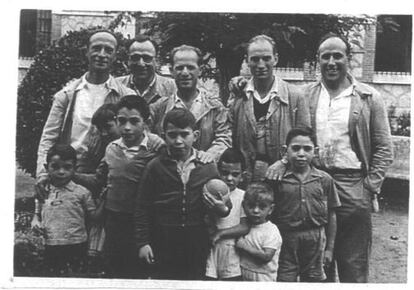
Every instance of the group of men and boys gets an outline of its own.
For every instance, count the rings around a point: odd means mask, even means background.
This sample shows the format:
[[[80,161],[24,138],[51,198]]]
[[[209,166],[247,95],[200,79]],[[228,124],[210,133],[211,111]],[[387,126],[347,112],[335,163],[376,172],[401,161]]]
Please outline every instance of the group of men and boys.
[[[372,236],[371,213],[371,200],[380,190],[387,168],[392,161],[391,139],[385,108],[381,98],[374,89],[355,80],[349,73],[350,45],[341,35],[327,34],[319,43],[317,57],[321,71],[321,80],[300,89],[285,82],[273,72],[278,60],[277,46],[270,37],[263,35],[254,36],[247,44],[246,58],[251,72],[251,79],[239,77],[232,80],[227,108],[222,103],[220,98],[199,86],[201,51],[193,46],[182,45],[173,49],[170,56],[173,79],[156,74],[156,45],[148,36],[138,36],[128,46],[130,75],[116,78],[110,75],[111,65],[116,58],[117,39],[110,31],[96,31],[90,35],[87,51],[89,69],[82,77],[69,83],[56,94],[39,143],[36,192],[38,203],[33,224],[46,228],[45,260],[52,270],[52,275],[61,275],[67,265],[77,268],[88,251],[103,252],[106,276],[116,278],[144,278],[197,280],[212,279],[227,280],[305,282],[335,281],[337,275],[340,282],[368,282],[368,262]],[[216,196],[205,185],[216,179],[224,180],[227,190]]]

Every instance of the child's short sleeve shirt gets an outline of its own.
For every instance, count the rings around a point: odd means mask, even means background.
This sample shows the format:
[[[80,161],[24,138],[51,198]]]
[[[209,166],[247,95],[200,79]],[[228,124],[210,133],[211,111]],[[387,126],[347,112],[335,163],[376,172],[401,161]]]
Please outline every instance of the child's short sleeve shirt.
[[[240,222],[241,218],[246,216],[242,206],[242,203],[244,195],[244,191],[240,189],[236,188],[234,191],[230,192],[229,196],[232,203],[232,208],[228,216],[221,218],[217,218],[216,223],[217,228],[220,229],[231,228],[229,227],[237,226]]]
[[[50,186],[49,195],[42,207],[42,224],[46,231],[46,236],[45,240],[47,245],[66,245],[82,243],[87,241],[87,235],[85,223],[86,214],[96,209],[95,204],[89,191],[85,188],[71,181],[66,185],[62,187],[58,187]]]
[[[282,244],[282,239],[279,231],[276,225],[268,221],[264,223],[259,225],[255,225],[251,227],[250,232],[246,236],[242,237],[252,248],[257,249],[271,248],[276,250],[272,260],[267,263],[261,263],[256,259],[252,257],[247,253],[243,251],[241,255],[241,267],[250,271],[258,273],[277,273],[278,267],[278,262],[281,248]]]

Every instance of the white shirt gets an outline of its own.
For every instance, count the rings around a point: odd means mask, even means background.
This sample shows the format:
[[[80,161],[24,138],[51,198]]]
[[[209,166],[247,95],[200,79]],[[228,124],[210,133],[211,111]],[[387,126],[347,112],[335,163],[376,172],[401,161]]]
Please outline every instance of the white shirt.
[[[244,197],[244,191],[240,189],[236,188],[236,189],[229,193],[229,197],[232,203],[232,208],[228,216],[220,218],[217,218],[216,223],[217,229],[224,229],[236,226],[240,223],[241,218],[246,216],[244,210],[242,206],[242,202]]]
[[[351,85],[337,96],[331,99],[329,93],[323,84],[320,94],[316,114],[316,134],[318,142],[319,152],[321,162],[326,168],[347,169],[361,169],[361,163],[352,148],[349,132],[349,119],[351,103],[354,87],[355,86]]]
[[[252,226],[249,233],[245,236],[241,238],[245,240],[251,248],[258,249],[270,248],[276,250],[272,260],[267,263],[261,263],[256,259],[252,257],[247,253],[243,251],[241,253],[241,267],[250,271],[257,273],[277,273],[278,267],[278,262],[282,244],[282,239],[279,231],[276,225],[268,221],[262,224]]]
[[[86,137],[91,127],[91,120],[93,115],[98,108],[103,105],[106,97],[110,91],[108,84],[111,77],[111,75],[106,82],[98,85],[89,83],[86,79],[86,73],[83,77],[81,82],[77,88],[78,90],[74,107],[71,140],[71,145],[78,153],[87,150]]]

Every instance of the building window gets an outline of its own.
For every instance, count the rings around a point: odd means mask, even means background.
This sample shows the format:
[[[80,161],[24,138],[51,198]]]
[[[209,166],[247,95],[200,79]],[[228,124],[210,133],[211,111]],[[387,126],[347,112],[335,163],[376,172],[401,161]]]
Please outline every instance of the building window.
[[[381,15],[377,17],[377,31],[376,48],[375,67],[375,71],[402,72],[411,72],[412,24],[412,15]]]
[[[42,10],[22,9],[20,15],[19,57],[32,57],[41,49],[46,46],[50,44],[51,34],[51,10]]]

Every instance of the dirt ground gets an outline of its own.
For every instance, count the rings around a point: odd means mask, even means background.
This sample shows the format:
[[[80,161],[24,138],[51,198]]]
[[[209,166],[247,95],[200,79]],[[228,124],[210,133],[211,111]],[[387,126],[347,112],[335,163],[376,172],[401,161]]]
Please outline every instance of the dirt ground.
[[[380,202],[380,212],[373,214],[373,244],[370,265],[370,277],[369,281],[372,283],[406,283],[407,279],[407,261],[408,239],[408,183],[404,183],[397,181],[386,181],[384,188],[383,197]],[[16,173],[16,198],[32,196],[34,180],[30,177],[18,170]]]

